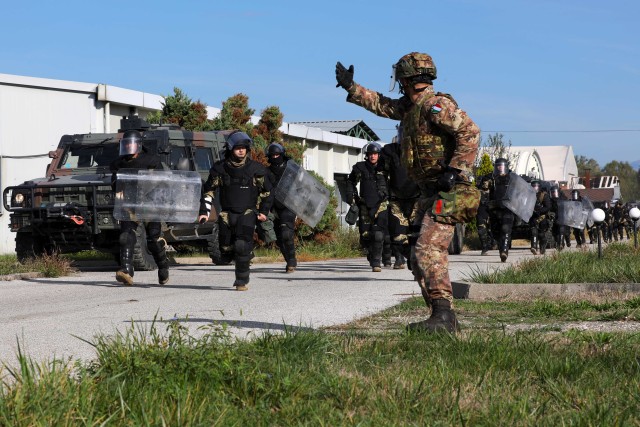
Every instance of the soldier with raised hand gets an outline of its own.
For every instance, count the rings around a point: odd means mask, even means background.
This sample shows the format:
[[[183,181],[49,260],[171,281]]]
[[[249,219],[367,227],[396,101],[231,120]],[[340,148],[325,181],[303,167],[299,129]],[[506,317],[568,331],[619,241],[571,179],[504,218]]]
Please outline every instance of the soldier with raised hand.
[[[274,225],[276,236],[276,243],[282,254],[286,263],[285,271],[288,273],[293,273],[297,267],[297,263],[294,239],[294,234],[296,214],[294,213],[275,198],[272,210],[274,214]],[[278,143],[271,143],[266,150],[269,166],[270,176],[272,187],[276,187],[286,168],[289,158],[286,154],[285,147]]]
[[[438,204],[435,200],[440,192],[450,192],[459,181],[468,182],[477,152],[480,130],[449,94],[434,92],[433,83],[437,76],[436,68],[432,59],[428,54],[413,52],[402,57],[393,67],[392,89],[398,82],[402,96],[396,100],[366,88],[354,82],[354,67],[345,68],[339,61],[335,69],[337,84],[348,92],[347,101],[361,106],[379,116],[399,120],[403,131],[401,143],[402,162],[412,179],[419,185],[421,192],[420,209],[417,216],[421,222],[419,236],[415,245],[415,262],[411,265],[426,302],[433,309],[430,318],[424,321],[410,324],[407,329],[431,332],[441,331],[452,332],[459,330],[458,321],[452,309],[452,289],[448,269],[448,247],[454,234],[455,224],[442,215],[437,214]],[[477,210],[477,200],[473,211]]]
[[[143,145],[143,136],[138,130],[128,130],[123,133],[120,143],[120,157],[110,164],[110,169],[112,173],[112,186],[115,190],[118,171],[123,169],[134,170],[163,170],[160,157],[156,154],[148,152]],[[120,235],[119,239],[120,249],[120,268],[116,273],[116,280],[126,285],[133,285],[133,278],[134,274],[133,259],[134,248],[136,241],[136,230],[139,225],[137,221],[120,221]],[[169,281],[169,263],[166,251],[166,241],[162,238],[161,223],[152,221],[143,223],[146,233],[146,241],[147,247],[158,267],[158,281],[162,286]]]
[[[360,245],[367,250],[367,257],[373,272],[381,272],[381,265],[385,231],[388,226],[387,200],[388,194],[386,178],[382,170],[379,166],[381,147],[377,142],[371,142],[364,147],[365,161],[358,162],[353,166],[352,171],[348,177],[346,194],[347,202],[351,205],[356,204],[359,209],[359,221]],[[358,193],[358,183],[361,187]]]
[[[229,262],[235,259],[235,280],[233,284],[237,291],[247,291],[250,277],[250,264],[254,242],[253,238],[257,220],[266,221],[272,202],[271,191],[271,182],[268,178],[268,170],[261,164],[252,160],[249,155],[252,144],[251,138],[244,132],[234,131],[227,137],[225,159],[216,162],[210,170],[208,178],[204,186],[199,218],[200,223],[207,221],[210,215],[216,191],[219,190],[221,210],[218,220],[219,224],[219,242],[222,259]]]

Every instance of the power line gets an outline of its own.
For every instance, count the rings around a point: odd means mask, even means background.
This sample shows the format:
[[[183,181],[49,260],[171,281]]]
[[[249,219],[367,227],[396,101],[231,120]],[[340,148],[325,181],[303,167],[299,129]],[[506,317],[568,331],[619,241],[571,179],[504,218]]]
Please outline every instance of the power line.
[[[602,130],[483,130],[483,132],[496,133],[600,133],[623,132],[640,132],[640,129],[606,129]],[[371,129],[382,131],[397,130],[396,128],[373,128]]]

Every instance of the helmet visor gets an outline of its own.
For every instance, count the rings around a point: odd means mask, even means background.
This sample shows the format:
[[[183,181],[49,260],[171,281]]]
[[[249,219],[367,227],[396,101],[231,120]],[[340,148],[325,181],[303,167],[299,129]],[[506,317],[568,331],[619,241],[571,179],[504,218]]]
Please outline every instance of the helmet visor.
[[[397,81],[396,74],[396,67],[397,63],[392,66],[392,70],[390,78],[391,78],[390,83],[389,91],[392,92],[395,90],[396,85]]]
[[[139,138],[124,138],[120,140],[119,155],[121,156],[132,155],[141,152],[142,147]]]
[[[505,176],[507,173],[507,165],[504,163],[497,163],[494,167],[494,175],[499,176]]]

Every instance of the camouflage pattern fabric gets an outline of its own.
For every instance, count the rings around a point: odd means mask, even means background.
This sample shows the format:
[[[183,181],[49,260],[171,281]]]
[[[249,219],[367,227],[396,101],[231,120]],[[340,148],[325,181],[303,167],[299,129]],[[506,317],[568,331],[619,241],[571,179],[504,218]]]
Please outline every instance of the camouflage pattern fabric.
[[[425,214],[422,219],[420,233],[414,248],[415,256],[411,263],[413,274],[421,289],[427,303],[431,300],[443,298],[453,302],[452,287],[448,270],[448,247],[455,231],[455,225],[439,223],[434,221],[429,214]]]
[[[397,99],[393,99],[354,83],[348,90],[347,101],[358,105],[379,116],[399,120],[404,133],[401,142],[402,150],[403,164],[407,165],[409,174],[413,180],[421,186],[435,182],[447,166],[471,175],[477,153],[480,130],[464,111],[460,109],[451,96],[440,93],[435,93],[431,84],[423,89],[415,105],[407,95]],[[411,264],[426,301],[443,298],[451,301],[453,297],[448,271],[448,247],[454,233],[455,225],[436,222],[428,211],[435,200],[434,193],[428,194],[423,194],[423,198],[417,203],[418,209],[422,214],[415,217],[421,219],[420,233],[415,246],[415,260]]]

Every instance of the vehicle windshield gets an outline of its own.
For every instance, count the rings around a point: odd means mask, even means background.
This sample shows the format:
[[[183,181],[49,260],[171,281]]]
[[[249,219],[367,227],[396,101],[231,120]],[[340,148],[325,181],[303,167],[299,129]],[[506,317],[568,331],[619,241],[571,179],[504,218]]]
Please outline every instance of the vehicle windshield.
[[[113,144],[85,145],[71,145],[66,148],[59,164],[59,169],[80,169],[87,168],[108,167],[112,161],[118,158],[119,154],[119,144]]]

